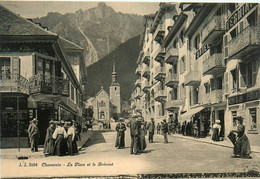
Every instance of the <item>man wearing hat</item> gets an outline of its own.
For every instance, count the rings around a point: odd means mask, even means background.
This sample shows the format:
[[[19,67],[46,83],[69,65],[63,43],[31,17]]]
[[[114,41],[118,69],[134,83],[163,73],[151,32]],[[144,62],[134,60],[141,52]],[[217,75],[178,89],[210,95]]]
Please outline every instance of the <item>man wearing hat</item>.
[[[126,127],[124,123],[123,122],[123,118],[119,118],[119,122],[116,126],[117,135],[116,140],[115,147],[118,149],[124,148],[125,146],[125,133]]]
[[[55,126],[55,121],[51,120],[49,123],[49,127],[47,128],[45,140],[44,147],[44,154],[52,154],[54,145],[54,141],[52,137],[56,127]]]
[[[164,138],[164,143],[168,143],[167,133],[168,131],[168,125],[165,118],[164,120],[163,118],[162,131]]]
[[[31,149],[32,153],[33,151],[37,152],[38,150],[39,133],[39,130],[37,124],[38,124],[38,120],[35,118],[34,118],[31,123],[28,129],[29,139],[30,137]]]
[[[152,143],[153,141],[154,132],[155,128],[154,120],[152,117],[151,120],[147,125],[147,129],[149,133],[148,139],[149,137],[149,143]]]
[[[139,130],[139,126],[137,121],[138,115],[134,114],[132,118],[127,125],[129,128],[130,126],[130,135],[131,139],[130,154],[134,154],[136,155],[138,151],[138,146]]]

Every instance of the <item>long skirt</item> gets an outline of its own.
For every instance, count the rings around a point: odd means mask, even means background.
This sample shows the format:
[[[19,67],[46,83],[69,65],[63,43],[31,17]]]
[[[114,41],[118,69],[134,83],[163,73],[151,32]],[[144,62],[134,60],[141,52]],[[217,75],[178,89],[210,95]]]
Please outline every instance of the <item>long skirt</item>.
[[[215,141],[219,141],[219,129],[218,128],[214,128],[213,131],[212,140]]]
[[[117,134],[115,146],[116,147],[122,148],[125,147],[125,133],[122,131],[118,131]]]
[[[68,138],[68,151],[70,155],[75,155],[73,154],[78,153],[77,145],[75,140],[76,139],[72,140],[72,135],[69,135]]]
[[[234,154],[236,155],[240,155],[242,157],[250,155],[251,151],[250,144],[248,138],[244,133],[240,138],[238,138],[235,144],[234,149]]]
[[[67,147],[66,140],[65,140],[63,135],[58,135],[54,145],[53,152],[52,154],[55,155],[61,156],[66,155],[67,149]]]
[[[139,138],[138,147],[138,148],[140,152],[144,152],[142,151],[145,150],[146,147],[145,134],[141,134]]]
[[[44,153],[47,154],[52,154],[54,147],[54,140],[51,138],[49,138],[49,139],[45,141],[44,146]]]

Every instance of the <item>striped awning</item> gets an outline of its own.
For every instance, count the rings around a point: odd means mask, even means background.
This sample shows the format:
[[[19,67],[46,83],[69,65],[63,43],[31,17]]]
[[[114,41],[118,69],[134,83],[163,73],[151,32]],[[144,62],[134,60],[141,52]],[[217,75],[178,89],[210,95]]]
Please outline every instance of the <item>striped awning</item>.
[[[182,122],[186,120],[188,123],[190,121],[192,116],[197,113],[204,109],[206,107],[200,106],[199,107],[193,108],[189,110],[185,113],[179,116],[179,121]]]

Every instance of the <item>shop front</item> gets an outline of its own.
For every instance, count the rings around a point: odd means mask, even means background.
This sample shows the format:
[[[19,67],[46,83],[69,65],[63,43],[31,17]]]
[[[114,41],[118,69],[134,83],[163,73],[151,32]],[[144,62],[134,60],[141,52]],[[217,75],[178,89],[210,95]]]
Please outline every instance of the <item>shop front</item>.
[[[1,148],[16,148],[20,146],[20,147],[25,148],[23,147],[28,147],[28,135],[27,130],[29,125],[28,112],[27,106],[28,102],[28,96],[21,93],[1,93],[0,96],[0,108],[1,130]]]

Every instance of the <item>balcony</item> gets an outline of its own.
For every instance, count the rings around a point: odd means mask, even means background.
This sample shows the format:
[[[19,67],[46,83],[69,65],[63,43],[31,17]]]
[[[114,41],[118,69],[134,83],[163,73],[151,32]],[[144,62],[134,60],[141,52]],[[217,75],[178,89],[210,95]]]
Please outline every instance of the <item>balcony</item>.
[[[141,68],[142,67],[138,66],[135,72],[136,75],[140,75],[141,73]]]
[[[142,63],[144,63],[148,65],[149,65],[150,59],[150,55],[149,51],[146,51],[144,54],[143,58],[142,59]]]
[[[225,69],[223,58],[223,54],[221,53],[216,53],[214,54],[207,59],[206,58],[203,62],[203,75],[210,75],[218,73],[222,73],[226,70]]]
[[[19,74],[15,74],[7,73],[7,74],[0,76],[0,92],[16,92],[23,93],[28,95],[29,93],[29,83],[27,79],[20,75]]]
[[[135,86],[141,86],[141,79],[137,79],[135,83]]]
[[[167,101],[166,104],[165,109],[169,111],[171,111],[178,110],[180,106],[182,106],[184,104],[184,100],[170,100],[172,101]]]
[[[148,92],[150,88],[150,83],[146,81],[143,81],[142,86],[142,91],[144,92]]]
[[[174,48],[172,48],[166,52],[165,57],[165,63],[172,64],[177,63],[179,57],[178,53],[178,49]]]
[[[165,82],[166,86],[170,87],[174,87],[174,86],[178,85],[179,81],[179,79],[178,74],[175,74],[169,73],[166,75],[166,79]]]
[[[166,97],[166,93],[165,90],[159,90],[155,92],[154,99],[157,101],[163,101],[161,100],[166,99],[167,95]]]
[[[192,86],[197,85],[199,84],[201,80],[201,76],[199,71],[190,71],[186,76],[185,74],[185,78],[184,81],[186,86]]]
[[[142,72],[142,76],[146,78],[148,78],[150,75],[150,67],[149,66],[145,66],[144,68],[143,66]]]
[[[202,40],[204,44],[212,44],[216,41],[215,40],[222,38],[225,32],[225,17],[223,16],[218,16],[216,15],[212,17],[212,18],[205,27],[202,31]]]
[[[199,103],[203,105],[208,105],[217,104],[223,102],[223,90],[221,89],[218,89],[214,90],[208,93],[204,94],[201,95],[199,99],[200,102]]]
[[[165,31],[162,24],[161,24],[159,25],[158,25],[154,33],[154,40],[158,42],[159,43],[161,43],[164,37],[165,33]]]
[[[54,95],[60,95],[69,96],[69,81],[65,79],[58,77],[53,77],[41,74],[36,74],[38,75],[33,76],[29,79],[30,93],[31,94],[36,94],[40,93]]]
[[[164,48],[160,47],[155,51],[155,56],[154,60],[159,62],[163,62],[164,60],[165,52]]]
[[[246,56],[254,51],[259,51],[260,41],[260,32],[258,27],[254,26],[250,26],[246,28],[235,37],[228,43],[228,49],[225,50],[227,50],[228,58],[240,58]]]
[[[154,79],[155,78],[156,80],[160,80],[164,78],[165,78],[166,74],[165,69],[165,67],[160,67],[156,68]]]

